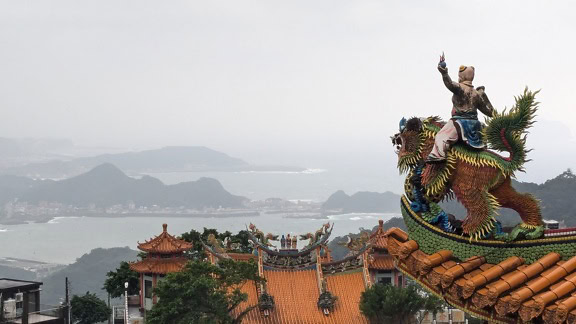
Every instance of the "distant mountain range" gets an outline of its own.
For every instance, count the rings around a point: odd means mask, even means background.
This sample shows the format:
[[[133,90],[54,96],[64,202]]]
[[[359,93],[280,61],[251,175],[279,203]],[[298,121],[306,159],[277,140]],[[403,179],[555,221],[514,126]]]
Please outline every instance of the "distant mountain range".
[[[270,170],[279,171],[301,171],[305,170],[299,167],[265,166],[258,166],[252,165],[242,160],[202,146],[173,146],[152,150],[112,154],[106,154],[89,157],[85,157],[68,160],[57,159],[46,162],[32,163],[22,166],[0,168],[0,174],[25,176],[35,178],[46,178],[59,179],[81,174],[103,163],[111,163],[125,172],[132,174],[163,172],[208,171],[266,171]]]
[[[358,192],[350,196],[343,191],[340,190],[331,195],[325,203],[321,206],[325,210],[340,210],[346,213],[376,213],[399,212],[398,208],[400,196],[390,192],[381,193],[373,192]]]
[[[114,165],[106,163],[98,166],[86,173],[62,181],[44,180],[33,180],[24,177],[8,176],[0,176],[0,205],[15,199],[19,201],[34,203],[43,202],[56,202],[81,207],[85,207],[94,204],[98,207],[107,207],[118,204],[125,204],[130,200],[137,206],[183,207],[199,209],[207,207],[240,207],[246,198],[233,195],[225,190],[217,180],[209,178],[202,178],[196,181],[179,183],[174,185],[165,185],[159,180],[150,176],[144,176],[139,179],[129,177]]]

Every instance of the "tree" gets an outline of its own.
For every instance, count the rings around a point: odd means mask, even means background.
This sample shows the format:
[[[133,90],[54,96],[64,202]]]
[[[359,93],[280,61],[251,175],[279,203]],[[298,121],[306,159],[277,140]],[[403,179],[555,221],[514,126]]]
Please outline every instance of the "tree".
[[[193,244],[193,248],[190,252],[190,256],[191,258],[200,260],[206,257],[205,252],[200,240],[202,240],[206,243],[209,235],[212,234],[219,240],[223,242],[228,242],[226,247],[230,252],[245,253],[250,253],[252,250],[252,246],[249,241],[248,232],[244,230],[239,231],[238,234],[233,234],[228,231],[220,233],[215,229],[204,228],[203,232],[201,233],[193,229],[189,232],[183,233],[181,236],[182,239]]]
[[[100,299],[94,294],[88,292],[83,296],[74,295],[71,301],[72,319],[74,323],[83,324],[90,324],[99,323],[105,321],[109,318],[111,311],[104,301]]]
[[[121,262],[120,266],[114,271],[107,272],[107,279],[105,280],[103,289],[107,291],[110,297],[114,298],[119,297],[124,294],[125,288],[124,284],[127,282],[129,283],[128,292],[129,295],[134,295],[139,293],[139,276],[137,272],[131,270],[129,264],[126,262]]]
[[[405,288],[397,287],[389,285],[377,284],[365,290],[362,294],[360,304],[360,311],[374,323],[396,323],[403,324],[410,323],[415,319],[415,315],[420,311],[431,312],[435,313],[441,310],[444,306],[444,302],[434,296],[430,296],[420,290],[414,285],[410,285]]]
[[[241,323],[242,318],[258,305],[250,305],[242,311],[233,312],[241,303],[246,301],[248,296],[241,291],[242,286],[247,280],[252,280],[259,284],[263,279],[258,276],[257,266],[255,262],[239,262],[228,259],[218,261],[218,266],[206,262],[197,260],[189,262],[181,272],[168,274],[158,285],[154,292],[158,298],[158,302],[147,314],[147,324],[184,324],[195,323],[234,324]]]

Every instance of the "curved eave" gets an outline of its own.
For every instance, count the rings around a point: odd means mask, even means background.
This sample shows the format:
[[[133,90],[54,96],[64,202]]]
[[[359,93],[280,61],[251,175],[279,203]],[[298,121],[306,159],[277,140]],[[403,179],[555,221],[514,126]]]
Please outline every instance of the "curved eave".
[[[454,306],[491,322],[498,323],[516,323],[534,321],[541,321],[545,323],[572,323],[572,319],[576,319],[576,257],[565,259],[558,253],[550,252],[530,264],[526,264],[524,259],[514,255],[496,264],[487,263],[485,257],[477,256],[464,260],[454,259],[452,251],[439,248],[435,253],[427,254],[420,250],[417,242],[408,238],[408,234],[394,227],[385,233],[388,249],[394,258],[397,268],[416,281],[432,293],[444,299]]]
[[[143,274],[166,274],[181,271],[189,260],[185,258],[181,258],[153,259],[147,258],[136,262],[130,263],[130,269],[136,272]]]

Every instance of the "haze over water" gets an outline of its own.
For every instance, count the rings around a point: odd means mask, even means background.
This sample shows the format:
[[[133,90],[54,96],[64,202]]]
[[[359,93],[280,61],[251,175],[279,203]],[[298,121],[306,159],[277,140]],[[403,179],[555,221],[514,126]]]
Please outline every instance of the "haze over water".
[[[360,227],[371,229],[378,224],[378,219],[386,220],[397,215],[393,214],[350,214],[330,216],[330,220],[322,219],[293,219],[285,218],[280,214],[263,214],[257,217],[211,218],[155,217],[101,218],[89,217],[67,218],[57,218],[49,223],[39,224],[30,224],[6,226],[0,225],[0,257],[10,257],[65,264],[72,263],[77,258],[95,248],[101,247],[106,248],[127,246],[136,250],[137,242],[141,242],[161,233],[162,229],[162,223],[167,223],[169,233],[177,235],[194,229],[200,231],[205,227],[226,231],[236,232],[243,229],[251,222],[255,224],[263,231],[278,234],[302,234],[315,231],[328,221],[335,223],[331,238],[357,232]],[[21,242],[30,242],[25,245]]]

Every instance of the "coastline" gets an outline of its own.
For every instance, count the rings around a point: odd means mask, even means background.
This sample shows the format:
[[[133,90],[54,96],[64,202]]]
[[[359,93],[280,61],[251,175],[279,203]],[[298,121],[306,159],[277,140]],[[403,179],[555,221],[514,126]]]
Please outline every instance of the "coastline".
[[[112,213],[93,213],[78,215],[79,214],[62,215],[58,215],[43,217],[39,219],[27,219],[23,220],[19,219],[0,219],[0,225],[8,226],[17,225],[22,225],[34,223],[38,224],[49,223],[57,219],[62,218],[92,217],[95,218],[138,218],[161,217],[193,218],[223,218],[246,217],[258,217],[262,215],[259,211],[248,211],[244,212],[216,213],[188,213],[184,214],[166,213],[120,213],[116,214]]]

